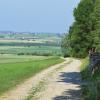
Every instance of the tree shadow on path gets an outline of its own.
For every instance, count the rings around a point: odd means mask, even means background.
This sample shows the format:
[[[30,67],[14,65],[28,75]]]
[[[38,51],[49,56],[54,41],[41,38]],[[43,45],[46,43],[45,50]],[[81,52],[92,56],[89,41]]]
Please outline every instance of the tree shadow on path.
[[[81,77],[79,72],[71,72],[67,73],[61,73],[60,77],[60,81],[57,82],[62,82],[67,84],[65,85],[69,84],[76,85],[76,88],[71,87],[73,88],[70,89],[67,89],[67,90],[63,92],[61,96],[57,96],[52,99],[55,100],[82,100],[81,97],[81,85],[82,81],[81,83]]]

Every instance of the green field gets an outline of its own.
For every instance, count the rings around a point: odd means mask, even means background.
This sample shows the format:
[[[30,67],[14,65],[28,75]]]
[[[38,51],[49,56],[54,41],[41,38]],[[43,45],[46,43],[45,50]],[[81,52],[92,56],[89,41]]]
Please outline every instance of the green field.
[[[62,55],[61,48],[62,47],[48,46],[32,46],[30,47],[26,46],[28,47],[23,46],[19,47],[20,46],[0,46],[0,54],[11,54],[24,55],[36,55],[40,56],[39,55],[47,56],[51,56],[55,55],[53,56],[58,55]]]
[[[26,55],[28,56],[25,55],[21,56],[23,55],[20,56],[12,54],[0,54],[0,64],[3,63],[18,63],[22,62],[29,61],[41,60],[46,59],[51,57],[41,56],[30,56]]]
[[[41,33],[35,34],[37,33],[32,34],[28,33],[16,33],[16,34],[12,32],[13,33],[6,32],[8,33],[0,33],[0,94],[1,94],[15,86],[20,83],[24,81],[28,78],[34,75],[42,70],[58,63],[61,63],[63,60],[59,57],[57,57],[62,55],[60,44],[61,40],[61,36],[58,34]]]
[[[13,87],[14,87],[18,84],[24,81],[26,81],[24,80],[34,75],[44,69],[51,66],[52,65],[56,65],[54,64],[61,63],[63,60],[61,58],[57,57],[47,57],[37,56],[39,57],[35,56],[36,57],[32,56],[22,56],[6,55],[0,55],[0,94],[1,94],[10,89]]]
[[[0,33],[0,54],[9,54],[24,55],[31,55],[46,56],[60,56],[62,55],[61,48],[61,36],[59,34],[55,34],[43,33],[44,34],[40,33],[36,33],[38,34],[32,33],[33,34],[27,33],[16,33],[18,34],[10,33],[6,34]]]

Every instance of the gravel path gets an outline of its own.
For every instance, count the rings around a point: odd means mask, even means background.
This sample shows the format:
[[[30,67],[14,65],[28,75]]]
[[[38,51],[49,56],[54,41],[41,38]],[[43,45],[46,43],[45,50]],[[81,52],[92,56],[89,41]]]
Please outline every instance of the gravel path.
[[[81,92],[80,88],[81,82],[80,72],[79,68],[81,64],[81,61],[79,60],[68,58],[67,58],[65,62],[62,63],[51,67],[43,71],[31,78],[27,80],[23,84],[18,86],[14,89],[4,94],[0,97],[0,100],[82,100],[81,97]]]

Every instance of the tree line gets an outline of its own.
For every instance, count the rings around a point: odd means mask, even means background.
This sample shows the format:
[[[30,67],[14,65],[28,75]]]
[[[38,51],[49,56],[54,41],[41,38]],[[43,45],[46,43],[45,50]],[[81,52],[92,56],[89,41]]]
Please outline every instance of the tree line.
[[[82,57],[86,57],[88,53],[88,50],[93,47],[96,47],[97,50],[100,50],[100,0],[81,0],[79,4],[78,3],[78,7],[74,9],[74,14],[75,20],[71,27],[70,26],[69,32],[65,34],[62,40],[62,44],[61,44],[63,55],[64,53],[64,56]]]

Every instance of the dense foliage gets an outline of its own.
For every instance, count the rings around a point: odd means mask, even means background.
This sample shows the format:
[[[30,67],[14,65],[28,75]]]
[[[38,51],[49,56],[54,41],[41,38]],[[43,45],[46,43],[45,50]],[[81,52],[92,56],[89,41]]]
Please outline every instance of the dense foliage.
[[[100,0],[81,0],[77,8],[74,9],[74,13],[75,21],[72,26],[71,26],[69,30],[69,34],[66,34],[63,39],[62,42],[62,49],[64,56],[70,56],[79,57],[83,57],[87,56],[89,48],[93,47],[93,46],[97,47],[98,50],[100,50],[100,28],[99,30],[100,26]]]

